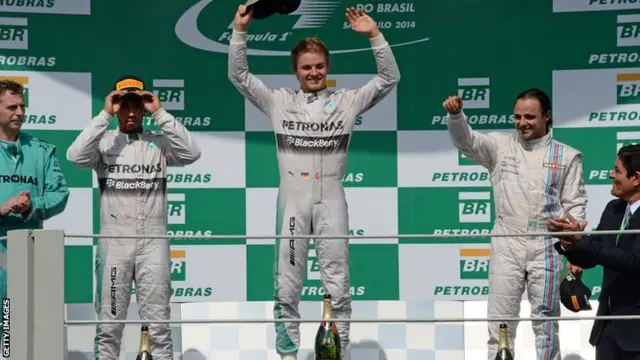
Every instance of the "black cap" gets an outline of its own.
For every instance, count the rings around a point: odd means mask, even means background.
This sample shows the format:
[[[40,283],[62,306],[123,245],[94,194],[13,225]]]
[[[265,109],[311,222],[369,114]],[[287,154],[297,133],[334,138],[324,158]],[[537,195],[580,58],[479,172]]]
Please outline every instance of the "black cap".
[[[280,14],[288,14],[292,13],[297,10],[300,5],[301,0],[251,0],[247,5],[249,11],[253,8],[253,19],[265,19],[277,13]]]
[[[589,302],[589,298],[591,297],[591,290],[578,278],[570,272],[563,280],[560,285],[560,298],[563,305],[569,310],[573,312],[577,312],[592,309]]]

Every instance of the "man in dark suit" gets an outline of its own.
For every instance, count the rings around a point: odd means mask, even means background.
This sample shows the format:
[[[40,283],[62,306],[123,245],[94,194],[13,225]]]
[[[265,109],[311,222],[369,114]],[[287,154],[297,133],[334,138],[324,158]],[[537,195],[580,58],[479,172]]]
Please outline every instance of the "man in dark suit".
[[[640,315],[640,234],[622,234],[618,235],[601,235],[560,237],[555,247],[558,252],[566,257],[569,262],[586,269],[601,265],[603,269],[603,280],[597,315]],[[597,230],[640,229],[640,187],[640,145],[628,145],[619,150],[614,170],[609,174],[613,182],[611,194],[618,198],[609,202],[602,214]],[[589,342],[596,347],[596,360],[640,360],[640,320],[595,320]],[[550,231],[584,231],[587,222],[579,222],[568,214],[566,219],[549,220],[547,224]]]

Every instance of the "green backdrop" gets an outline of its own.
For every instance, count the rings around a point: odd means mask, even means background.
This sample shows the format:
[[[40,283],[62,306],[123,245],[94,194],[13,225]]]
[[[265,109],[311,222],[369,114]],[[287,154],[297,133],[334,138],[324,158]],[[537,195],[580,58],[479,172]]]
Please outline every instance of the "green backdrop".
[[[376,21],[393,48],[403,79],[384,102],[358,119],[345,178],[353,234],[488,234],[493,220],[492,194],[486,171],[463,157],[453,147],[447,134],[441,102],[449,95],[462,94],[473,128],[485,130],[513,129],[512,111],[515,95],[526,88],[540,87],[552,95],[556,138],[584,152],[584,175],[589,195],[588,219],[594,229],[605,204],[611,199],[607,171],[612,167],[618,146],[640,139],[636,132],[640,99],[640,5],[630,1],[576,0],[507,1],[325,1],[322,7],[314,0],[304,1],[296,13],[254,22],[249,28],[250,69],[270,86],[297,86],[290,72],[289,49],[304,36],[320,36],[332,51],[331,83],[338,88],[363,85],[376,71],[367,39],[345,27],[344,9],[348,6],[363,7]],[[46,227],[63,227],[71,234],[90,234],[99,231],[97,193],[90,171],[71,166],[64,157],[67,147],[100,109],[116,78],[128,73],[141,77],[174,116],[196,134],[203,156],[194,166],[170,169],[170,235],[266,235],[274,233],[275,203],[278,180],[274,139],[269,122],[241,97],[227,78],[227,47],[237,1],[108,1],[0,1],[0,77],[11,77],[24,83],[28,93],[28,115],[25,130],[57,145],[59,159],[73,193],[65,213],[48,222]],[[356,299],[385,300],[425,298],[478,299],[486,297],[488,238],[354,240],[351,244],[353,293]],[[273,240],[174,240],[174,301],[268,300],[272,298]],[[66,295],[68,304],[93,301],[93,239],[68,239],[66,255]],[[305,299],[320,299],[319,279],[312,252],[304,292]],[[591,287],[599,287],[601,270],[589,270],[584,278]],[[227,266],[231,271],[221,273],[207,270],[213,264]],[[145,121],[148,128],[156,127],[152,120]]]

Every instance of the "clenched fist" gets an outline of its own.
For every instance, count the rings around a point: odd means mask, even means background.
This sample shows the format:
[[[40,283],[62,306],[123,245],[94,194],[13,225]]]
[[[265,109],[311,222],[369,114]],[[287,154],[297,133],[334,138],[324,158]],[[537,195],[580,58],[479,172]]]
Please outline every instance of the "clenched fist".
[[[253,18],[253,13],[254,9],[252,8],[247,12],[247,5],[239,5],[239,6],[234,18],[235,30],[241,32],[246,32],[248,26],[251,22]]]
[[[444,109],[450,114],[454,114],[452,115],[459,114],[462,110],[463,104],[461,99],[457,96],[449,96],[443,103],[443,105]]]

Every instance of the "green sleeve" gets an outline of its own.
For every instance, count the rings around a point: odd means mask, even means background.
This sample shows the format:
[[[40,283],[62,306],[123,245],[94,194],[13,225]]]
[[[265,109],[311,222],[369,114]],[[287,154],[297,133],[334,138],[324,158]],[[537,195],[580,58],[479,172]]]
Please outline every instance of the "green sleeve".
[[[40,196],[31,196],[31,206],[29,210],[23,214],[24,219],[28,221],[44,221],[63,212],[66,206],[69,196],[69,192],[66,180],[55,155],[56,149],[54,146],[50,145],[45,148],[46,153],[45,158],[44,181],[42,194],[37,194]]]

